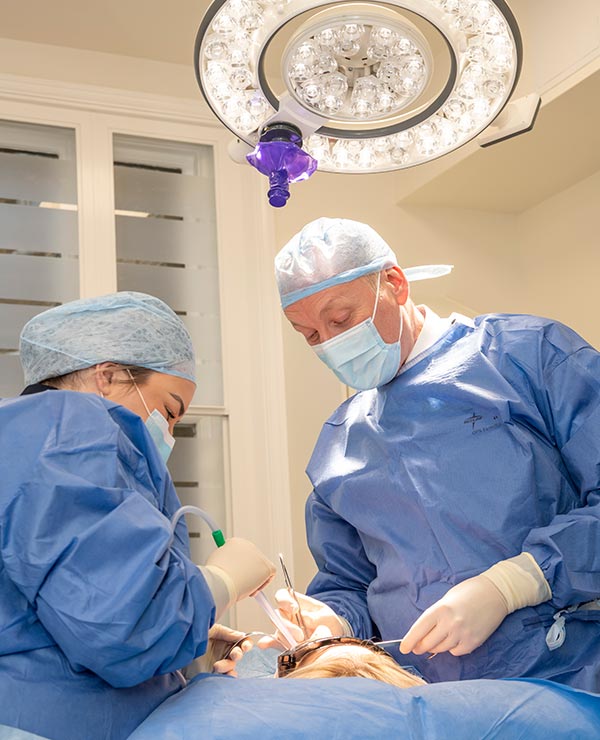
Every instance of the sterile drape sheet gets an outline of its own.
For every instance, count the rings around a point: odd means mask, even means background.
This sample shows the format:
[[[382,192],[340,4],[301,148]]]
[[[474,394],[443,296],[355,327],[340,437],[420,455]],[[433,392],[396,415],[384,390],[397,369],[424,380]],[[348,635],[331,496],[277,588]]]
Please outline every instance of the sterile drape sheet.
[[[128,740],[189,740],[193,738],[267,740],[301,738],[377,738],[394,737],[412,740],[443,738],[462,740],[501,738],[526,738],[530,740],[593,740],[600,738],[600,696],[542,680],[473,680],[433,684],[405,689],[362,678],[312,679],[289,679],[205,677],[200,676],[183,691],[168,699],[147,718]]]

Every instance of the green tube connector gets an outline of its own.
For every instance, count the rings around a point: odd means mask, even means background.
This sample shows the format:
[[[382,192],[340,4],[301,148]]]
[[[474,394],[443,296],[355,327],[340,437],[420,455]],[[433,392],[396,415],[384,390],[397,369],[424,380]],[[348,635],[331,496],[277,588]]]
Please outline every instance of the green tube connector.
[[[221,530],[217,529],[212,532],[212,536],[215,543],[217,547],[222,547],[225,543],[225,539],[223,534]]]

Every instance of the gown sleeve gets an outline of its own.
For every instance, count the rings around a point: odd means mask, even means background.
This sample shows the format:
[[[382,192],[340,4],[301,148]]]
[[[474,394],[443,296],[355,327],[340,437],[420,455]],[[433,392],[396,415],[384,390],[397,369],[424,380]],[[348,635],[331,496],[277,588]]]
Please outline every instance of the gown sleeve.
[[[376,576],[376,569],[367,557],[356,529],[350,524],[335,513],[313,490],[306,504],[306,524],[308,544],[319,571],[308,586],[307,594],[322,601],[347,620],[352,628],[355,636],[368,639],[374,636],[376,630],[370,617],[367,602],[367,589]]]
[[[600,354],[569,329],[559,324],[554,324],[543,340],[540,354],[542,367],[534,384],[538,404],[546,421],[551,443],[557,447],[576,498],[575,506],[557,515],[545,526],[532,529],[526,538],[522,549],[532,554],[540,566],[553,594],[551,603],[559,608],[592,600],[600,596]]]
[[[9,461],[0,501],[2,510],[1,555],[7,574],[33,607],[38,618],[76,670],[90,670],[116,688],[136,685],[155,675],[182,668],[206,650],[208,630],[214,619],[214,603],[207,584],[192,561],[179,534],[173,538],[168,518],[159,509],[161,495],[145,456],[96,398],[80,399],[89,394],[53,392],[20,408],[14,406],[9,425],[0,423],[0,441]],[[138,423],[141,447],[151,440]]]

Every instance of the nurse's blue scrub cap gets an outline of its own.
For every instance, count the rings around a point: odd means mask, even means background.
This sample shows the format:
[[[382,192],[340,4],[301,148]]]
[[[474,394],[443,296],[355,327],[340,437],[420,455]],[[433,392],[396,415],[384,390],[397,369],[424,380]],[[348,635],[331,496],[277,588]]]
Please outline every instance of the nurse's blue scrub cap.
[[[140,292],[119,292],[108,295],[73,301],[40,313],[31,319],[22,330],[20,340],[20,357],[26,385],[57,377],[104,362],[133,365],[195,381],[195,357],[190,334],[182,321],[171,308],[158,298]]]
[[[398,265],[396,254],[376,231],[366,224],[347,219],[323,217],[309,223],[285,245],[275,258],[275,274],[283,309],[301,299],[332,286],[348,282],[365,275]],[[452,265],[427,265],[403,270],[410,281],[441,276],[450,272]]]

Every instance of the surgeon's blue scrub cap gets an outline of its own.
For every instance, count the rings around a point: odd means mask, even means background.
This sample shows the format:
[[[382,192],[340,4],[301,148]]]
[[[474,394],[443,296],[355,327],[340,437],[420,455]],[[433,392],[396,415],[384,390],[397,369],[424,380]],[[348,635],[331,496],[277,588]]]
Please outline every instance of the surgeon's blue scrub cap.
[[[283,309],[301,299],[332,286],[352,281],[364,275],[380,271],[398,264],[396,255],[380,235],[368,225],[348,219],[322,217],[309,223],[284,246],[275,259],[275,274]],[[449,272],[452,267],[447,265],[428,265],[416,268],[408,268],[403,271],[409,281],[440,276]]]
[[[195,381],[195,363],[193,346],[188,330],[171,308],[158,298],[140,292],[118,292],[113,294],[73,301],[40,313],[29,321],[22,330],[20,340],[20,355],[26,386],[105,362],[133,365]]]

